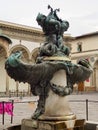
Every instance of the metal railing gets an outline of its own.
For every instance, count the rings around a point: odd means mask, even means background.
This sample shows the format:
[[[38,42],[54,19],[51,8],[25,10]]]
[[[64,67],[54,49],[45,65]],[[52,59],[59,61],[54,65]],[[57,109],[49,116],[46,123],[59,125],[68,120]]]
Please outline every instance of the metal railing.
[[[7,113],[10,115],[11,119],[10,118],[11,125],[13,122],[13,114],[11,114],[9,113],[13,113],[13,110],[14,100],[10,101],[11,102],[7,101],[9,102],[4,101],[0,102],[0,114],[2,114],[2,123],[4,126],[5,117],[5,113]],[[12,107],[9,107],[9,103],[11,106]]]
[[[87,98],[86,100],[69,100],[69,102],[71,102],[71,105],[72,103],[78,103],[79,104],[79,103],[84,103],[85,106],[82,106],[85,109],[85,113],[84,114],[85,114],[85,118],[86,120],[89,120],[89,116],[91,113],[89,114],[89,109],[91,108],[89,106],[92,103],[98,104],[98,101],[94,101],[94,100],[88,100]],[[24,102],[26,104],[26,103],[36,102],[37,103],[36,101],[21,101],[19,102],[19,101],[18,102],[14,102],[14,100],[11,101],[12,105],[15,105],[15,104],[22,104],[22,107],[23,107]],[[5,113],[4,113],[5,110],[4,110],[4,103],[8,103],[8,102],[2,101],[2,102],[0,102],[0,103],[2,103],[3,106],[3,113],[2,113],[2,124],[4,125],[4,122],[6,117],[5,117]],[[13,115],[11,115],[11,121],[10,122],[13,123]],[[14,109],[12,111],[13,112],[15,108],[15,106],[14,106]],[[76,106],[73,104],[74,107]],[[97,107],[96,109],[98,109]],[[98,115],[98,113],[96,113]],[[24,109],[24,108],[21,108]],[[18,114],[18,113],[15,113]],[[83,104],[82,104],[83,105]],[[82,108],[81,108],[82,109]],[[93,110],[92,110],[93,111]],[[96,112],[96,111],[95,111]],[[15,118],[15,117],[14,117]],[[15,120],[15,119],[14,119]]]
[[[69,102],[74,103],[84,103],[84,107],[80,108],[83,109],[81,108],[85,109],[85,115],[84,115],[86,120],[89,120],[90,114],[92,117],[92,113],[90,112],[89,113],[90,108],[90,104],[92,106],[91,103],[93,103],[93,105],[95,104],[98,105],[98,101],[96,100],[91,100],[85,99],[87,100],[69,100]],[[94,107],[91,108],[91,111],[94,112],[95,112],[96,115],[98,115],[98,112],[93,110],[95,109],[94,108]],[[96,108],[97,110],[98,108],[98,107]],[[80,107],[81,107],[81,106],[80,105]],[[77,111],[78,111],[78,110],[77,109]],[[84,114],[84,113],[83,112],[83,114]],[[97,117],[97,118],[98,118],[98,117]]]

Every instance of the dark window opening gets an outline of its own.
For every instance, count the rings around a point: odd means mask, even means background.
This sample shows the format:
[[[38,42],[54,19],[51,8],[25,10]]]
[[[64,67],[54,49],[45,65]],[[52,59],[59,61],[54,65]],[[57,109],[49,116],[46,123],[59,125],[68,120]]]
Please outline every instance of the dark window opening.
[[[82,52],[82,44],[78,44],[77,50],[78,52]]]

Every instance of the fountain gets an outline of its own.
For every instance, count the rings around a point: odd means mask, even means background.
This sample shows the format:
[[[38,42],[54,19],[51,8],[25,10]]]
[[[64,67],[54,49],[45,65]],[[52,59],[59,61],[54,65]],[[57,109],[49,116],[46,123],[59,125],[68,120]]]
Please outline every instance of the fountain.
[[[17,81],[22,82],[26,82],[30,84],[32,94],[39,97],[37,108],[30,119],[23,119],[21,124],[21,128],[20,126],[16,126],[8,128],[8,130],[28,130],[26,129],[33,130],[66,130],[83,130],[84,128],[85,120],[83,119],[77,119],[76,115],[71,111],[68,100],[67,99],[67,95],[70,95],[73,91],[73,86],[74,84],[79,82],[84,81],[89,78],[90,74],[92,73],[92,69],[90,65],[88,60],[84,59],[81,59],[77,64],[73,64],[71,61],[70,56],[70,48],[63,44],[63,35],[65,31],[69,28],[69,22],[65,20],[60,19],[57,14],[60,10],[58,9],[54,9],[49,5],[48,4],[48,9],[50,10],[49,14],[46,16],[40,13],[38,15],[36,19],[39,25],[41,26],[45,36],[46,40],[44,44],[40,47],[38,56],[36,60],[36,63],[32,65],[24,63],[21,59],[22,52],[17,51],[7,58],[5,65],[5,68],[9,76]]]

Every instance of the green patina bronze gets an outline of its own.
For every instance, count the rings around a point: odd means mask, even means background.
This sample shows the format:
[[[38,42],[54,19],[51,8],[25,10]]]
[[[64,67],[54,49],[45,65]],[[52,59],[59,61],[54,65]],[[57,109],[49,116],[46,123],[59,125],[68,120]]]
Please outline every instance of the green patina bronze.
[[[81,81],[84,81],[89,78],[90,74],[92,73],[92,69],[88,61],[88,60],[83,59],[78,62],[78,64],[74,64],[70,61],[68,57],[70,53],[70,49],[67,46],[63,45],[63,33],[68,29],[69,25],[70,24],[66,21],[59,19],[59,18],[56,13],[60,10],[58,9],[53,10],[49,5],[48,8],[49,10],[50,8],[50,13],[46,16],[42,14],[39,13],[36,19],[38,23],[42,28],[44,33],[45,33],[46,38],[46,42],[40,47],[39,54],[36,60],[36,63],[32,65],[24,63],[21,59],[21,57],[22,53],[20,52],[13,53],[6,61],[5,64],[5,68],[9,76],[17,81],[22,82],[26,82],[30,84],[32,94],[39,97],[38,105],[36,110],[34,113],[32,118],[37,119],[38,119],[39,116],[44,113],[45,109],[45,103],[47,96],[48,98],[48,93],[50,89],[56,94],[60,96],[65,96],[71,94],[73,91],[73,85]],[[54,73],[62,69],[65,70],[67,75],[67,86],[63,87],[58,86],[50,82],[50,81],[53,77]]]

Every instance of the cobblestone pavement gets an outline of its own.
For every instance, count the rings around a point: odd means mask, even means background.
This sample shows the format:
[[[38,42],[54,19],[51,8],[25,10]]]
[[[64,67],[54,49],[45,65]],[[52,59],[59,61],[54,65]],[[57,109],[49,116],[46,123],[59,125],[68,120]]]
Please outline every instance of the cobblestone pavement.
[[[71,95],[67,96],[70,103],[70,106],[73,112],[77,117],[78,118],[86,119],[86,100],[87,98],[89,102],[88,103],[88,120],[98,122],[98,93],[86,93],[80,94],[80,93],[78,94],[74,93]],[[9,115],[5,114],[5,121],[3,126],[2,124],[2,115],[0,115],[0,130],[2,130],[9,126],[19,124],[21,124],[21,120],[25,118],[30,118],[34,111],[36,107],[37,103],[38,97],[23,97],[22,99],[18,98],[14,98],[14,112],[13,121],[12,125],[11,122],[10,124],[11,118]],[[5,98],[0,98],[0,101],[4,101],[5,99]],[[7,100],[11,100],[11,98],[6,98],[6,101]],[[35,102],[30,102],[33,101]],[[94,101],[96,102],[93,102]]]

